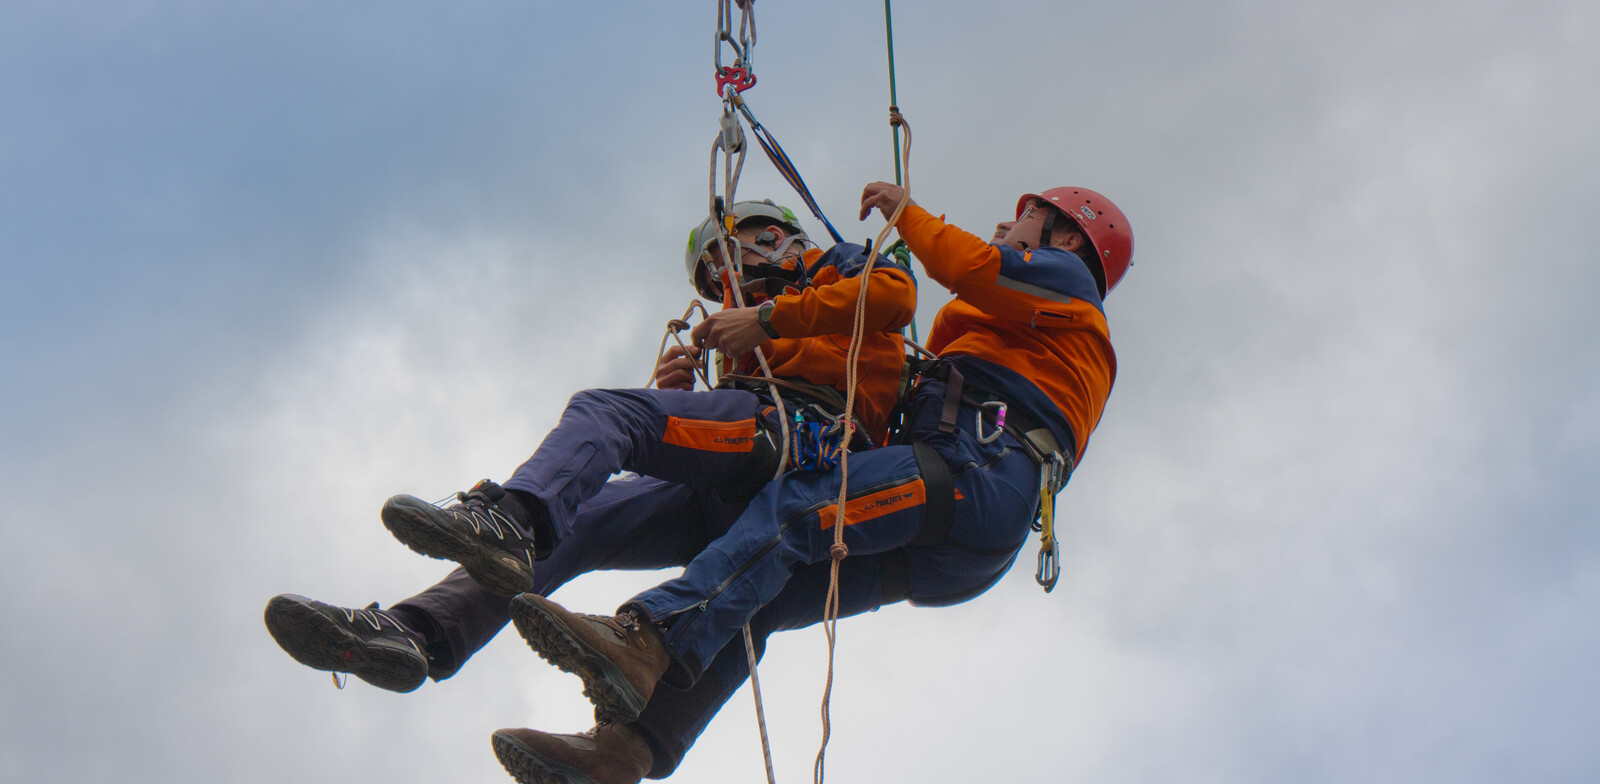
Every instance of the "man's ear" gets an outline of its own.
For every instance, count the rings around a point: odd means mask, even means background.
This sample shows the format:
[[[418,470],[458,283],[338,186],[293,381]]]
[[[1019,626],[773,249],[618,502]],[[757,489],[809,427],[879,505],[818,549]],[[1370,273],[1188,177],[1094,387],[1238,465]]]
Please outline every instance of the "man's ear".
[[[1051,245],[1076,254],[1084,246],[1086,241],[1084,235],[1079,231],[1064,232],[1063,235],[1058,238],[1053,239]]]
[[[754,239],[754,244],[776,248],[785,239],[786,235],[781,228],[774,226],[770,226],[763,229],[761,233]]]

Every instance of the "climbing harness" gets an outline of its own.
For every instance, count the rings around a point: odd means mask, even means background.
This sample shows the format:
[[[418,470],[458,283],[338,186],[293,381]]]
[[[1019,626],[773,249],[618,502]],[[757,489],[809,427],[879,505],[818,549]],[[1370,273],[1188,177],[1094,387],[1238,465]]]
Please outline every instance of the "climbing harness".
[[[1060,575],[1059,547],[1054,530],[1055,498],[1070,478],[1076,447],[1071,443],[1061,444],[1051,429],[1028,414],[1026,410],[1012,405],[998,396],[967,385],[959,369],[949,360],[936,359],[926,362],[917,361],[916,379],[934,379],[946,383],[938,430],[948,433],[955,431],[962,404],[975,410],[974,437],[982,444],[994,443],[1002,434],[1010,434],[1039,469],[1039,503],[1032,529],[1041,535],[1041,545],[1037,560],[1036,580],[1047,593],[1052,591]],[[993,411],[994,424],[991,430],[986,424],[986,415]],[[896,576],[892,582],[903,582],[903,576]],[[931,506],[934,492],[930,489],[928,495]],[[931,482],[924,468],[925,483]]]
[[[1010,433],[1039,468],[1039,507],[1032,529],[1040,534],[1040,549],[1037,559],[1036,581],[1048,593],[1052,591],[1060,575],[1059,545],[1054,532],[1055,497],[1068,481],[1072,468],[1073,445],[1061,446],[1049,428],[1030,419],[1020,410],[1011,416],[1012,422],[1008,427],[1006,420],[1010,407],[1003,401],[986,394],[977,394],[974,389],[960,392],[962,400],[978,408],[975,434],[980,442],[991,443],[1003,433]],[[994,410],[996,414],[995,428],[989,435],[984,434],[984,414],[985,410]]]

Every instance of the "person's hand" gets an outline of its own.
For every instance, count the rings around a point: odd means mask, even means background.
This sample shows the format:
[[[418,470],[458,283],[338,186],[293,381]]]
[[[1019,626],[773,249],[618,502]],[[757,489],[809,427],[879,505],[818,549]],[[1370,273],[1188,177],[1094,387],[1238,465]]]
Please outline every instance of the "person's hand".
[[[694,345],[703,351],[716,350],[728,355],[737,357],[750,351],[770,338],[759,322],[756,307],[726,309],[712,314],[693,328],[691,335]]]
[[[891,216],[901,200],[905,198],[906,192],[903,187],[882,181],[868,184],[863,191],[859,218],[864,221],[870,214],[873,208],[877,208],[886,220]],[[908,202],[908,206],[914,202]]]
[[[675,344],[668,347],[656,371],[655,384],[657,388],[691,391],[694,386],[700,351],[691,347],[687,349]]]

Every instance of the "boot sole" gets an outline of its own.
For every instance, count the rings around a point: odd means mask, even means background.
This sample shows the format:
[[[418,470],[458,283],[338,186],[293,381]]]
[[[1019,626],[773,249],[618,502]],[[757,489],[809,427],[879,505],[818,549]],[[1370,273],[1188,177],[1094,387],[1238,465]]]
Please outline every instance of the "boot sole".
[[[519,633],[536,653],[553,666],[578,676],[584,683],[583,693],[594,704],[597,724],[631,722],[637,718],[648,701],[634,689],[609,658],[588,644],[561,619],[551,614],[541,605],[521,596],[511,601],[512,620]]]
[[[538,751],[508,734],[498,731],[492,735],[492,744],[497,758],[508,773],[521,784],[597,784],[594,780],[575,768],[550,760]]]
[[[534,576],[526,566],[505,551],[483,543],[470,533],[436,523],[431,516],[441,513],[437,507],[409,496],[398,496],[385,503],[380,515],[385,526],[395,538],[412,550],[424,556],[453,561],[461,565],[477,584],[501,596],[513,596],[531,590],[534,583]]]
[[[427,659],[421,651],[396,645],[379,645],[364,641],[339,621],[313,607],[302,597],[278,596],[269,601],[263,618],[269,632],[281,648],[300,664],[318,670],[349,673],[374,686],[401,693],[413,691],[425,682],[428,668]]]

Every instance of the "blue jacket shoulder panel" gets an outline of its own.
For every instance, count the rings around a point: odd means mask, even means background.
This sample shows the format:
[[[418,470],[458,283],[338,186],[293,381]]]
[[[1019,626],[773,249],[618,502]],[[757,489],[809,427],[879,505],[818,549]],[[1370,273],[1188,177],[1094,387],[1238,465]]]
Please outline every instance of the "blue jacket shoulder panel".
[[[836,244],[824,252],[807,270],[807,275],[812,278],[823,268],[831,266],[837,269],[841,277],[851,277],[859,274],[866,265],[867,248],[856,243],[842,242]],[[889,268],[903,271],[915,286],[917,282],[916,275],[908,268],[900,265],[878,253],[873,259],[873,268]]]
[[[1075,299],[1088,303],[1103,312],[1103,304],[1093,275],[1084,261],[1074,253],[1055,247],[1040,248],[1025,254],[1008,246],[996,246],[1002,255],[997,285],[1065,304]]]

